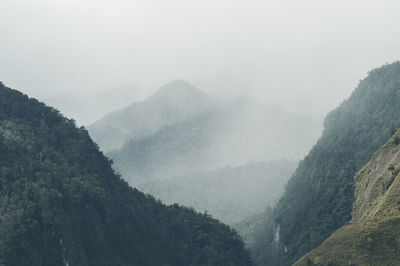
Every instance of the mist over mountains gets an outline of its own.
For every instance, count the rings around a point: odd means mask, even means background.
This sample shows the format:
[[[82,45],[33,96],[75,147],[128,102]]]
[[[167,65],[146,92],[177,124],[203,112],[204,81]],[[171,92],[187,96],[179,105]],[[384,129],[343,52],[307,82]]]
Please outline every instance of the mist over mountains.
[[[127,107],[109,114],[88,127],[91,136],[98,142],[100,147],[114,162],[114,167],[131,185],[168,203],[178,203],[193,207],[197,210],[204,211],[225,222],[232,224],[239,222],[246,217],[262,210],[276,201],[283,189],[284,185],[294,170],[297,163],[312,145],[319,133],[318,122],[304,115],[289,113],[278,106],[259,102],[247,96],[237,97],[225,103],[217,102],[186,81],[175,81],[160,88],[158,92],[142,102],[134,103]]]
[[[237,167],[226,167],[213,170],[194,172],[190,172],[181,176],[160,180],[158,179],[149,181],[142,189],[147,192],[155,195],[167,204],[179,203],[184,205],[193,207],[197,211],[210,213],[214,217],[223,222],[231,225],[241,233],[241,228],[235,225],[242,222],[245,218],[261,212],[268,206],[272,206],[278,199],[282,193],[285,185],[297,166],[297,161],[283,160],[275,161],[252,163]]]
[[[90,92],[82,92],[79,94],[66,92],[55,94],[49,97],[42,99],[43,102],[59,110],[68,118],[76,120],[78,125],[88,125],[101,118],[105,114],[124,107],[130,104],[135,99],[140,98],[140,88],[137,86],[119,86],[109,89],[94,93]]]
[[[154,133],[164,126],[179,122],[199,114],[214,107],[214,102],[204,93],[197,89],[192,85],[185,81],[177,80],[162,87],[154,94],[142,102],[133,103],[126,107],[108,114],[88,127],[90,134],[99,145],[104,152],[108,152],[112,150],[120,149],[125,142],[129,140],[134,140]]]
[[[400,266],[400,60],[400,1],[244,0],[217,1],[211,0],[99,0],[0,0],[0,266],[344,266]]]
[[[83,127],[77,128],[74,120],[64,118],[57,110],[0,84],[0,171],[2,182],[0,186],[0,265],[63,265],[71,263],[93,265],[253,265],[241,239],[245,240],[256,265],[289,265],[298,261],[297,265],[341,265],[355,262],[362,265],[368,262],[393,264],[398,262],[398,250],[394,248],[399,240],[398,218],[399,162],[400,90],[400,62],[395,62],[370,71],[349,98],[327,116],[321,138],[313,145],[318,128],[310,117],[287,112],[277,106],[259,102],[247,97],[239,97],[224,103],[217,102],[186,82],[178,81],[166,85],[150,98],[113,113],[101,120],[103,126],[92,128],[91,134],[103,133],[105,145],[120,147],[107,152],[120,176],[111,167],[111,160],[105,157]],[[104,134],[115,124],[115,132],[121,124],[127,129],[120,140],[107,140],[115,135]],[[242,237],[234,231],[211,216],[235,227]],[[298,162],[308,149],[308,155]]]
[[[97,142],[102,150],[111,154],[124,154],[125,160],[140,162],[125,156],[139,156],[142,160],[151,161],[144,158],[152,150],[158,151],[150,153],[154,160],[164,160],[177,161],[162,153],[170,152],[172,156],[185,157],[188,162],[193,159],[185,153],[203,153],[202,157],[209,157],[206,164],[211,165],[205,168],[214,168],[226,166],[237,166],[252,162],[286,158],[296,160],[301,159],[319,134],[319,123],[306,115],[289,113],[276,105],[259,102],[247,96],[238,97],[224,104],[219,104],[187,82],[175,81],[161,88],[157,93],[145,100],[109,114],[88,127],[90,133]],[[175,152],[174,147],[178,147],[181,152]],[[163,167],[167,169],[168,163],[162,163]],[[145,146],[144,150],[136,150],[141,146]],[[199,159],[198,165],[205,164]],[[161,147],[168,144],[169,148]],[[120,148],[110,149],[111,146]]]
[[[6,87],[0,82],[0,214],[0,265],[183,265],[252,265],[250,258],[236,232],[207,215],[197,213],[190,209],[176,205],[166,206],[152,197],[132,188],[118,175],[112,170],[110,160],[103,155],[83,127],[77,128],[73,120],[67,119],[56,110],[19,92]]]

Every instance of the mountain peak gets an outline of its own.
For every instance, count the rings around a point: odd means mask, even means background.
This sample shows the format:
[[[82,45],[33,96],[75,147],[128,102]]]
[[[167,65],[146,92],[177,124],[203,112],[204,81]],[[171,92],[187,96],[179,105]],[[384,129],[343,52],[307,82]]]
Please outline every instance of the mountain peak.
[[[158,91],[148,98],[149,101],[154,100],[160,100],[165,101],[183,98],[187,99],[191,98],[199,100],[205,99],[204,100],[208,99],[208,97],[204,92],[200,90],[195,86],[187,81],[183,80],[175,80],[159,88]]]
[[[203,92],[187,81],[180,80],[176,80],[163,86],[155,93],[144,101],[133,103],[129,106],[109,114],[94,123],[88,128],[91,135],[105,152],[118,149],[128,140],[140,138],[154,133],[162,127],[174,123],[193,117],[211,109],[214,108],[214,102]]]
[[[160,90],[174,88],[180,87],[183,88],[195,88],[195,86],[188,81],[186,80],[180,79],[176,79],[160,87]]]

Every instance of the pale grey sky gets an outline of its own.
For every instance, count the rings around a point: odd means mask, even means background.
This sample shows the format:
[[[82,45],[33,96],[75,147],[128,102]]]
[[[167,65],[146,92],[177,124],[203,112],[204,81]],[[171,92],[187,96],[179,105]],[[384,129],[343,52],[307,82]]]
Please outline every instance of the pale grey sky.
[[[127,85],[136,85],[138,97],[143,97],[151,93],[160,86],[174,79],[185,79],[212,95],[227,97],[243,94],[252,95],[260,99],[277,103],[288,109],[325,114],[349,95],[359,81],[371,69],[400,59],[400,1],[380,0],[274,0],[270,1],[246,0],[0,0],[0,80],[7,85],[39,98],[45,98],[58,93],[93,93]]]

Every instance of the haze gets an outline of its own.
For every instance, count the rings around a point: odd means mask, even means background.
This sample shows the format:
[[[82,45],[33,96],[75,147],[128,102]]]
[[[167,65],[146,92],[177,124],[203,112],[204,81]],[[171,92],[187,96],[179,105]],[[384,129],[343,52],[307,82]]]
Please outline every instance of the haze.
[[[290,111],[299,111],[323,116],[347,97],[367,71],[374,67],[400,59],[400,21],[398,1],[344,1],[310,0],[306,1],[208,0],[138,0],[132,1],[118,0],[35,0],[1,0],[0,5],[0,80],[9,86],[41,99],[62,93],[76,96],[90,95],[132,85],[132,102],[146,97],[171,80],[180,79],[188,80],[210,95],[226,98],[247,93],[262,100],[275,103]],[[94,122],[81,119],[82,123]]]

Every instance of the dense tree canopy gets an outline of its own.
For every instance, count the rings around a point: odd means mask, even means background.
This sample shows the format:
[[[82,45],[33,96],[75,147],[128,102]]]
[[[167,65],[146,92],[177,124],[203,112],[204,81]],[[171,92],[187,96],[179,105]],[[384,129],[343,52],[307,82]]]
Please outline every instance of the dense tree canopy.
[[[226,226],[205,214],[199,214],[189,209],[175,205],[166,206],[149,196],[129,187],[111,168],[110,162],[92,141],[84,128],[76,128],[74,121],[66,119],[55,110],[17,91],[9,89],[0,83],[0,265],[73,265],[252,265],[249,257],[236,233]]]
[[[325,129],[321,138],[302,162],[288,183],[284,194],[274,209],[268,213],[264,222],[254,230],[253,234],[256,240],[252,245],[254,258],[261,265],[289,265],[306,253],[317,246],[333,232],[351,219],[351,209],[354,198],[353,177],[357,170],[365,164],[378,149],[391,136],[388,132],[391,127],[400,127],[400,61],[371,71],[366,79],[362,80],[349,99],[344,102],[327,116],[324,125]]]

